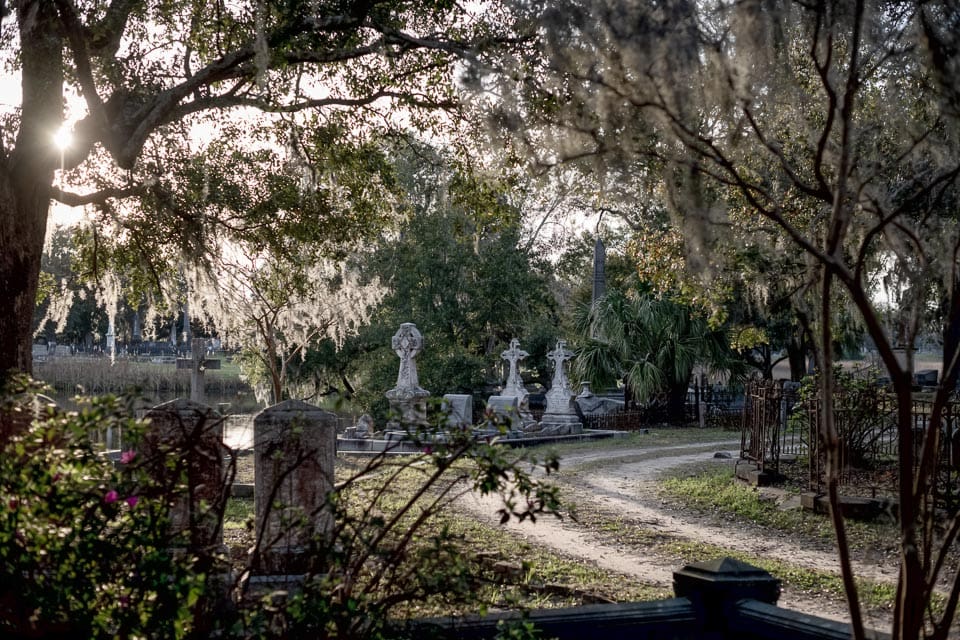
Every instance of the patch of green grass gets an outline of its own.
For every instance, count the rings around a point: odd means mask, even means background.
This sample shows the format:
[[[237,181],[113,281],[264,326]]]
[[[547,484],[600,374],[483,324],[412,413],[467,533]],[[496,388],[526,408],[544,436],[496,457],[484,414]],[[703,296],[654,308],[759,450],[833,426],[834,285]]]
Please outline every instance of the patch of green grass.
[[[825,542],[835,543],[836,537],[832,524],[826,516],[799,509],[782,509],[772,500],[761,500],[759,490],[734,480],[732,467],[693,467],[696,473],[691,473],[691,467],[674,469],[670,476],[662,479],[658,486],[662,497],[700,511],[765,526],[794,535],[800,535]],[[845,526],[852,549],[890,549],[897,538],[896,527],[890,522],[866,522],[848,519]]]
[[[580,560],[567,557],[543,547],[531,545],[503,527],[488,525],[448,507],[424,525],[421,536],[429,536],[444,527],[462,538],[463,552],[468,555],[480,555],[523,568],[523,579],[512,578],[510,584],[494,584],[489,586],[495,599],[518,599],[526,606],[564,606],[581,602],[584,594],[617,601],[637,601],[667,597],[667,592],[653,588],[638,579],[601,570]],[[396,508],[418,489],[423,478],[422,471],[414,466],[390,481],[389,487],[390,499],[383,503],[386,508]],[[456,465],[449,472],[455,475],[463,471],[463,465]],[[553,518],[550,514],[539,518]]]
[[[528,596],[537,600],[536,606],[561,606],[580,603],[584,594],[622,602],[654,600],[671,596],[668,591],[653,587],[634,577],[612,573],[575,558],[568,557],[541,546],[533,545],[519,538],[504,528],[486,525],[470,517],[450,512],[440,518],[454,531],[463,536],[466,548],[474,553],[480,551],[501,561],[524,567],[524,575],[515,588],[528,592]],[[542,594],[544,586],[550,586],[554,596],[547,601],[542,597],[537,598],[536,594]]]
[[[759,500],[756,490],[733,481],[733,470],[728,467],[718,468],[714,467],[702,470],[694,475],[673,476],[662,479],[659,485],[662,493],[669,498],[701,511],[723,511],[755,523],[774,524],[779,522],[779,511],[775,506]]]
[[[253,518],[255,507],[253,498],[238,498],[232,497],[227,500],[225,508],[223,525],[224,529],[242,529],[246,527],[249,520]]]

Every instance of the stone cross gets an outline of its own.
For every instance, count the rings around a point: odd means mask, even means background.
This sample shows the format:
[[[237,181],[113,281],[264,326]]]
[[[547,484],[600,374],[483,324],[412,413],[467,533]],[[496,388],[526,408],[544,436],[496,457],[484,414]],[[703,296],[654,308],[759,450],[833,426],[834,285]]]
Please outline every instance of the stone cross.
[[[555,349],[547,353],[547,358],[554,362],[555,369],[552,381],[552,389],[560,389],[569,390],[569,382],[564,370],[564,362],[573,358],[574,353],[566,348],[566,341],[559,338]]]
[[[419,390],[418,375],[414,358],[420,351],[423,345],[422,335],[413,323],[402,323],[398,331],[392,338],[391,346],[401,361],[397,380],[396,389],[401,391],[406,390]]]
[[[414,358],[423,347],[423,338],[413,323],[403,323],[392,339],[391,346],[401,361],[396,386],[385,394],[390,404],[392,411],[399,415],[405,425],[426,424],[426,409],[425,400],[431,394],[420,387]]]
[[[525,358],[529,355],[526,351],[519,349],[519,339],[513,338],[510,343],[510,348],[502,352],[501,357],[509,362],[509,372],[504,389],[504,393],[510,390],[517,391],[525,391],[523,385],[522,380],[518,372],[518,361]]]
[[[582,433],[583,426],[577,413],[574,396],[564,369],[564,363],[574,357],[574,353],[566,348],[566,341],[561,339],[557,341],[556,348],[547,354],[548,358],[554,362],[555,369],[551,388],[546,394],[546,408],[539,424],[539,431],[544,434],[559,435],[570,435]]]

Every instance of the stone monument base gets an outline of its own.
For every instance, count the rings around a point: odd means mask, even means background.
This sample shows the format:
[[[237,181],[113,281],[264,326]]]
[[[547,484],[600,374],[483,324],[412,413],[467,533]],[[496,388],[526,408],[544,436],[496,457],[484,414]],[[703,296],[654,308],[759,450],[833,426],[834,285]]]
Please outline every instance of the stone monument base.
[[[401,430],[412,427],[423,427],[428,425],[426,400],[429,396],[429,392],[424,391],[413,396],[399,398],[387,393],[391,414],[395,418],[387,422],[387,428],[391,430]]]
[[[569,414],[555,414],[545,413],[542,417],[540,423],[537,425],[535,433],[538,435],[576,435],[583,433],[583,426],[578,416]]]

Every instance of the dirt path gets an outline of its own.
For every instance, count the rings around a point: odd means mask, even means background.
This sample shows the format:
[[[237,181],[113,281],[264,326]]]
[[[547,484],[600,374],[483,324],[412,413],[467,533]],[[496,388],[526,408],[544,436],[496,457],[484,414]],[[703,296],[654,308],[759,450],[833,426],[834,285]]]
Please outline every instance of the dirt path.
[[[713,453],[740,445],[738,440],[652,448],[616,449],[571,454],[562,458],[562,485],[567,498],[622,520],[632,526],[663,533],[675,538],[714,545],[763,557],[773,557],[799,566],[839,573],[839,567],[834,550],[823,545],[796,542],[762,528],[722,522],[716,518],[683,510],[661,502],[655,488],[656,479],[666,470],[693,463],[734,464],[732,459],[715,458]],[[679,568],[676,559],[603,540],[588,529],[568,519],[539,518],[535,524],[511,522],[507,526],[511,532],[530,541],[592,563],[602,568],[637,577],[653,585],[669,589],[672,585],[672,572]],[[779,603],[784,607],[840,620],[848,620],[845,604],[840,598],[814,598],[786,590]],[[462,505],[476,516],[495,525],[496,497],[469,496]],[[893,582],[896,577],[896,567],[877,563],[858,563],[855,569],[857,575],[879,582]],[[875,616],[866,622],[875,627],[887,626],[882,618]]]

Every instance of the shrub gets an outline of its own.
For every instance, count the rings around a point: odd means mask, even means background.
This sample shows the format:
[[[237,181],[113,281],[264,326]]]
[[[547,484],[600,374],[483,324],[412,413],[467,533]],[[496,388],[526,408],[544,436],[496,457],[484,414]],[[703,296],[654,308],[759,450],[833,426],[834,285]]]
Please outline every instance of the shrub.
[[[558,467],[554,457],[541,462],[463,431],[453,431],[438,439],[436,426],[411,429],[410,438],[422,448],[421,454],[401,457],[382,454],[360,464],[329,493],[325,507],[332,515],[332,529],[315,533],[308,545],[312,560],[299,588],[256,593],[247,579],[255,559],[271,542],[259,539],[246,564],[229,573],[218,548],[188,546],[171,534],[169,511],[187,487],[185,466],[173,460],[168,468],[183,470],[178,482],[159,482],[150,471],[157,463],[135,449],[127,450],[116,464],[99,451],[89,435],[110,427],[123,430],[127,443],[141,441],[147,425],[133,418],[130,404],[113,397],[88,399],[77,412],[37,405],[39,387],[21,378],[5,391],[0,417],[15,428],[0,445],[0,636],[16,638],[41,637],[253,638],[302,637],[376,638],[391,634],[390,620],[419,602],[462,603],[482,610],[478,586],[484,581],[477,563],[463,550],[462,537],[430,524],[455,499],[465,492],[498,493],[504,498],[501,519],[532,518],[559,510],[556,489],[530,476],[535,465],[549,472]],[[223,505],[210,505],[221,519]]]
[[[205,576],[191,570],[196,558],[172,553],[166,534],[167,503],[141,499],[142,490],[151,483],[129,454],[125,457],[131,464],[116,466],[95,450],[88,434],[109,425],[135,435],[141,427],[115,397],[90,399],[80,411],[65,413],[47,405],[25,429],[9,438],[0,449],[0,629],[5,637],[123,637],[180,638],[189,624],[205,588]],[[7,415],[28,412],[38,389],[25,380],[15,381],[3,410]]]
[[[841,439],[844,464],[857,469],[869,469],[874,467],[882,457],[886,443],[895,436],[896,426],[892,401],[886,389],[880,384],[875,372],[852,373],[837,366],[834,371],[836,393],[834,398],[836,426]],[[811,419],[818,425],[820,420],[819,382],[815,376],[806,377],[801,385],[800,396],[808,411],[796,413],[792,419],[801,420],[807,425]]]

